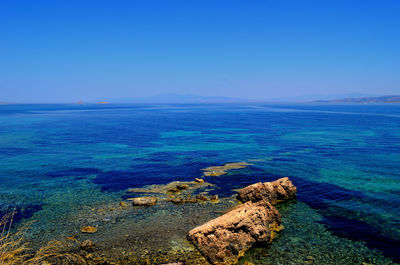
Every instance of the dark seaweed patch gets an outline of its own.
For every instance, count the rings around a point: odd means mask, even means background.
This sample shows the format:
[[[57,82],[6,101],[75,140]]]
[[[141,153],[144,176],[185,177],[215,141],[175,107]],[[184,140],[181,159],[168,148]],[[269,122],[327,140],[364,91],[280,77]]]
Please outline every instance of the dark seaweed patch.
[[[43,204],[32,204],[30,205],[22,205],[14,206],[10,205],[1,207],[0,212],[0,216],[4,216],[4,215],[12,213],[15,210],[13,218],[13,224],[16,224],[23,219],[27,219],[33,216],[34,213],[40,211],[42,208]]]
[[[368,247],[380,250],[385,256],[391,258],[395,262],[400,262],[400,240],[385,236],[376,228],[362,221],[349,218],[342,216],[325,216],[321,222],[321,223],[325,224],[328,229],[334,234],[338,236],[344,237],[356,241],[365,241]]]
[[[336,235],[358,241],[363,241],[371,248],[379,249],[385,256],[398,262],[400,257],[397,250],[400,249],[400,241],[393,237],[385,236],[383,232],[375,226],[358,220],[352,219],[351,216],[363,217],[379,222],[380,217],[370,215],[341,208],[334,205],[333,202],[342,201],[358,200],[373,205],[386,205],[385,201],[370,197],[361,192],[342,188],[338,186],[328,183],[323,183],[310,181],[293,177],[290,178],[298,188],[298,200],[304,202],[314,209],[316,209],[324,218],[322,222],[326,225],[328,230],[332,231]],[[399,203],[397,201],[391,203]]]

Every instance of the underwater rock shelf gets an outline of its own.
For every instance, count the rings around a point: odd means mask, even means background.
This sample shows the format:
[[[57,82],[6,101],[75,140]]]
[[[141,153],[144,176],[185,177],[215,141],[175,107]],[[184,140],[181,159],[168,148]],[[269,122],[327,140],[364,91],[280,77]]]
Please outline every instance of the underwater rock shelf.
[[[133,188],[128,190],[129,193],[134,193],[145,194],[150,195],[145,197],[133,197],[127,198],[128,201],[132,201],[133,206],[151,206],[155,205],[158,201],[171,202],[175,204],[190,203],[196,203],[209,201],[212,202],[218,202],[218,195],[207,196],[207,192],[200,193],[195,196],[192,196],[195,191],[201,189],[205,189],[213,186],[212,184],[204,182],[204,180],[196,178],[194,181],[185,182],[175,181],[167,184],[155,185],[151,185],[144,188]]]
[[[227,174],[228,171],[236,169],[242,169],[252,165],[246,162],[235,162],[233,163],[227,163],[222,166],[213,166],[202,169],[204,176],[213,176],[211,177],[219,176]]]

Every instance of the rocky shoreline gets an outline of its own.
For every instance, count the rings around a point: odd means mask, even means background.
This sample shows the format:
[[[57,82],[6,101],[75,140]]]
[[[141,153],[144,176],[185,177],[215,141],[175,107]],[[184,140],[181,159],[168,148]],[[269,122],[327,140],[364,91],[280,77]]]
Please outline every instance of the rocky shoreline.
[[[130,241],[131,235],[118,236],[112,232],[114,227],[106,224],[82,227],[81,232],[89,236],[82,237],[80,249],[90,264],[160,264],[182,260],[181,254],[185,255],[185,264],[236,264],[243,255],[255,244],[269,244],[283,228],[280,214],[273,205],[280,201],[296,197],[296,189],[288,178],[282,178],[273,182],[259,183],[248,186],[238,191],[237,195],[227,198],[219,199],[217,195],[209,195],[208,190],[214,188],[212,184],[196,179],[190,182],[173,182],[162,185],[152,185],[142,188],[129,189],[124,201],[119,202],[119,207],[111,207],[114,216],[124,216],[128,219],[128,215],[152,212],[151,215],[144,218],[142,226],[137,222],[142,231],[135,231],[136,241]],[[179,234],[186,234],[175,241],[177,245],[168,248],[160,242],[155,244],[159,235],[154,234],[156,227],[145,227],[146,221],[152,222],[151,218],[158,218],[158,212],[162,212],[167,206],[172,210],[185,210],[185,214],[181,214],[175,225],[182,225]],[[90,239],[90,234],[101,233],[104,227],[116,237],[114,246],[107,245],[101,241],[109,243],[109,240]],[[140,255],[122,246],[126,244],[131,245],[151,245],[160,250],[146,250]],[[194,220],[197,211],[207,217],[214,209],[220,209],[213,213],[215,218],[211,220],[200,218]],[[110,221],[107,217],[102,220],[110,223],[123,221],[119,226],[120,231],[124,225],[124,219],[116,217]],[[161,226],[167,226],[169,230],[174,224],[162,222],[166,220],[158,220]],[[182,231],[184,227],[192,226],[192,230]],[[72,239],[77,241],[76,236]],[[216,205],[211,207],[210,203]],[[194,225],[190,225],[191,221]]]

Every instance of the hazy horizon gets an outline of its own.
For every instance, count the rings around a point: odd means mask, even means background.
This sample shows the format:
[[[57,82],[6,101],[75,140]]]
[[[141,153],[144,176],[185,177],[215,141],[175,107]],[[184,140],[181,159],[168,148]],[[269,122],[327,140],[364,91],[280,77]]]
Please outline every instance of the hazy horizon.
[[[88,104],[109,103],[113,104],[128,103],[311,103],[315,101],[334,100],[338,100],[350,98],[373,98],[387,96],[394,96],[399,97],[400,95],[386,95],[370,94],[354,93],[342,94],[320,95],[316,94],[310,95],[291,96],[274,98],[242,98],[219,96],[211,96],[209,97],[200,95],[188,94],[182,94],[167,93],[144,97],[125,97],[117,98],[113,97],[107,98],[97,98],[85,100],[63,101],[62,100],[56,101],[30,101],[26,102],[8,101],[0,101],[0,103],[7,104],[81,104],[83,103]]]
[[[224,1],[204,1],[198,2],[176,1],[151,1],[145,2],[109,1],[51,1],[29,2],[6,1],[2,4],[0,33],[2,37],[0,44],[0,102],[41,103],[88,101],[151,97],[167,94],[194,95],[205,97],[228,97],[255,100],[298,99],[316,96],[314,99],[353,94],[375,96],[400,94],[400,16],[400,3],[392,1],[301,1],[270,2]]]

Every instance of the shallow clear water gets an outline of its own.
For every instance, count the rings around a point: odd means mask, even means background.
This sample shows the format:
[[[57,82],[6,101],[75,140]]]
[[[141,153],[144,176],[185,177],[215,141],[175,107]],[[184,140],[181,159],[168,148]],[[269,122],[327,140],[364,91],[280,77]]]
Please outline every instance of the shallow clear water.
[[[83,216],[92,209],[119,202],[129,188],[153,184],[162,184],[177,180],[186,181],[201,176],[201,168],[228,162],[247,161],[254,164],[245,169],[231,171],[225,176],[204,178],[216,186],[208,192],[226,198],[234,194],[233,190],[258,181],[270,181],[282,176],[289,176],[298,188],[297,203],[285,206],[286,230],[268,249],[268,255],[260,255],[257,248],[248,253],[247,259],[266,264],[284,264],[285,259],[278,261],[276,253],[299,243],[293,239],[299,237],[320,247],[304,245],[302,250],[292,250],[300,257],[313,256],[312,262],[328,264],[329,244],[347,245],[336,250],[343,254],[337,264],[352,256],[346,263],[368,262],[381,264],[400,261],[400,105],[163,105],[1,105],[0,113],[0,209],[3,213],[17,207],[17,220],[37,220],[33,227],[34,240],[43,241],[79,231],[78,223],[84,225]],[[189,209],[167,205],[143,214],[141,218],[155,220],[174,214],[181,214]],[[222,211],[224,206],[203,206],[202,221],[218,215],[211,210]],[[189,229],[200,221],[193,221],[176,232],[177,240]],[[98,239],[106,244],[107,236]],[[297,263],[288,256],[286,261]]]

